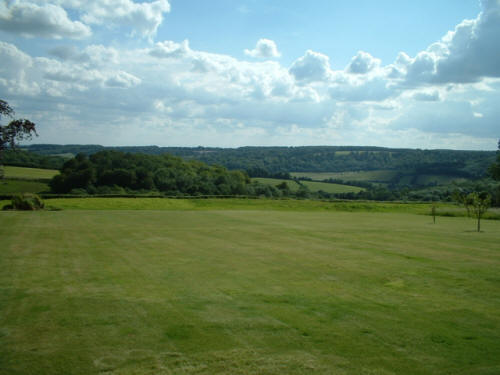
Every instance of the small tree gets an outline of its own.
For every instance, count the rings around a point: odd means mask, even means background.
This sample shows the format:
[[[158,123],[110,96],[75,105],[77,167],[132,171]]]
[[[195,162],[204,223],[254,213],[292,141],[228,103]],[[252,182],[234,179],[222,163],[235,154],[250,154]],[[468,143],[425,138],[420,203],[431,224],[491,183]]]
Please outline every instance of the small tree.
[[[480,232],[480,222],[483,215],[488,209],[491,203],[491,196],[486,192],[473,192],[468,195],[468,197],[472,203],[471,210],[474,216],[477,220],[477,231]]]
[[[2,156],[4,150],[8,148],[14,149],[17,145],[18,142],[24,139],[31,139],[33,134],[37,135],[34,122],[24,119],[14,119],[9,124],[4,126],[0,125],[0,177],[3,177],[2,168]],[[0,99],[0,118],[4,115],[13,119],[14,111],[6,101]]]

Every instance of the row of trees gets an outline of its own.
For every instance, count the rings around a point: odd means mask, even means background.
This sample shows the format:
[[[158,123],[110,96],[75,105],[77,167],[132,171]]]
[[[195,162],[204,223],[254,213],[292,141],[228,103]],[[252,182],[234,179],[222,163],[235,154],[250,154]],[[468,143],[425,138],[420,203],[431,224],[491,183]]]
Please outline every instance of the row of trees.
[[[243,147],[239,148],[169,147],[145,146],[147,147],[113,147],[117,151],[159,155],[167,153],[189,160],[199,160],[211,165],[221,165],[231,170],[245,170],[252,177],[275,177],[293,172],[337,172],[363,170],[374,170],[387,169],[401,171],[404,176],[419,175],[444,175],[457,177],[476,178],[484,176],[485,170],[495,159],[494,153],[490,151],[419,150],[364,147],[315,146],[305,147]],[[103,150],[104,146],[94,145],[31,145],[28,150],[42,154],[85,153],[89,155]]]
[[[64,194],[68,193],[79,194],[100,194],[159,193],[169,196],[186,195],[190,196],[205,195],[240,195],[274,197],[308,197],[308,189],[301,189],[294,193],[285,184],[281,186],[272,186],[256,182],[252,182],[247,174],[241,171],[230,171],[223,167],[215,165],[210,166],[202,162],[193,160],[186,161],[181,158],[167,154],[157,155],[136,154],[107,150],[90,155],[80,154],[64,163],[60,174],[54,177],[49,183],[52,192]]]

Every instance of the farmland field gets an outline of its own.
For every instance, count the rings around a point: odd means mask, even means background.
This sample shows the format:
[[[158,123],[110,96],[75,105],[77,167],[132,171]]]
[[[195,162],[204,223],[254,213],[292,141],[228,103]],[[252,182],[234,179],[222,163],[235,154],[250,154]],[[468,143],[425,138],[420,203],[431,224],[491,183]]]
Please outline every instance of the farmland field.
[[[263,184],[275,186],[283,182],[286,182],[288,186],[291,191],[297,191],[300,187],[300,185],[296,182],[292,180],[279,179],[271,178],[265,178],[255,177],[257,178],[252,178],[252,181],[257,181]]]
[[[338,172],[294,172],[290,174],[294,177],[306,177],[318,181],[329,179],[338,179],[346,181],[370,181],[389,182],[397,175],[397,171],[389,170],[376,170],[372,171],[360,171]]]
[[[319,191],[321,190],[328,193],[347,193],[351,192],[356,193],[365,190],[364,188],[353,186],[340,184],[311,181],[300,181],[311,191]]]
[[[11,166],[4,166],[5,178],[11,178],[34,179],[50,179],[57,174],[60,174],[58,170],[31,168]]]
[[[347,185],[330,183],[319,182],[313,181],[301,181],[302,184],[306,186],[312,192],[316,192],[321,190],[328,193],[345,193],[352,192],[356,193],[365,189],[359,187]],[[296,191],[301,187],[298,183],[292,180],[279,179],[267,178],[251,178],[254,180],[261,182],[261,183],[275,186],[285,181],[289,187],[291,191]]]
[[[0,373],[11,374],[462,374],[496,374],[500,372],[500,248],[500,221],[484,220],[482,233],[475,233],[472,219],[440,217],[435,225],[430,217],[403,211],[418,212],[426,205],[384,205],[371,212],[344,212],[322,202],[290,201],[268,201],[272,209],[266,209],[265,200],[162,200],[165,209],[149,210],[127,210],[124,199],[49,200],[53,206],[81,208],[47,212],[0,212],[0,290]],[[123,209],[99,210],[113,201]],[[143,199],[128,199],[139,204]]]
[[[0,181],[0,194],[12,194],[21,192],[36,193],[44,192],[50,189],[47,183],[35,181],[25,180],[13,180],[5,179]]]

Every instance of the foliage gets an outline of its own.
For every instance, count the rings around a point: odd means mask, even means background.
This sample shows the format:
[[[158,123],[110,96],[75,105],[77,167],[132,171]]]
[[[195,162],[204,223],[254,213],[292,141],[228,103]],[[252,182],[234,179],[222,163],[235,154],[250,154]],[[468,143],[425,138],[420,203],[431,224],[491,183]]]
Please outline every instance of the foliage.
[[[198,161],[185,161],[180,158],[166,154],[158,155],[132,154],[115,151],[102,151],[88,157],[82,153],[64,163],[60,175],[55,176],[50,183],[51,190],[56,193],[68,193],[72,191],[76,191],[81,194],[83,190],[90,194],[119,193],[124,193],[128,191],[148,191],[155,190],[167,195],[260,195],[259,185],[250,184],[250,179],[245,173],[238,171],[228,171],[225,167],[215,166],[210,166]]]
[[[473,215],[477,220],[477,231],[480,232],[480,225],[481,219],[484,214],[490,206],[491,202],[491,196],[486,192],[472,192],[467,197],[467,202],[471,207],[471,211]]]
[[[9,124],[4,126],[0,124],[0,180],[4,178],[3,157],[4,151],[9,148],[14,149],[17,145],[18,142],[24,139],[31,139],[32,135],[33,134],[37,135],[35,127],[35,124],[28,120],[24,119],[14,119]],[[0,99],[0,119],[5,116],[12,118],[14,114],[14,111],[6,101]]]
[[[70,153],[76,154],[81,152],[89,155],[107,149],[133,153],[144,153],[155,155],[167,153],[191,160],[198,160],[213,165],[221,165],[231,170],[236,169],[245,170],[252,177],[288,178],[287,174],[293,172],[338,172],[388,170],[393,177],[387,182],[397,184],[405,176],[410,176],[408,184],[429,184],[433,181],[419,181],[417,176],[447,176],[451,178],[476,178],[483,177],[487,168],[495,159],[495,152],[487,151],[426,150],[396,149],[376,147],[332,146],[282,147],[242,147],[238,148],[180,147],[115,147],[107,148],[97,145],[29,145],[27,150],[46,155]]]
[[[13,119],[8,125],[2,126],[0,124],[0,162],[1,160],[3,151],[8,148],[14,149],[17,145],[18,142],[24,139],[31,139],[33,134],[37,135],[34,122],[24,119]],[[6,116],[12,118],[14,113],[13,109],[9,105],[6,101],[0,99],[0,116]]]
[[[500,139],[498,142],[498,148],[496,161],[493,163],[491,165],[488,171],[491,177],[496,180],[500,180]]]
[[[3,209],[26,210],[30,211],[39,210],[44,208],[44,203],[41,198],[37,195],[32,193],[23,193],[21,194],[17,194],[12,197],[11,204],[3,207]]]
[[[14,150],[5,150],[3,153],[3,164],[12,166],[25,167],[47,169],[60,169],[64,163],[66,159],[58,156],[43,155],[32,152],[28,152],[21,149],[17,148]]]

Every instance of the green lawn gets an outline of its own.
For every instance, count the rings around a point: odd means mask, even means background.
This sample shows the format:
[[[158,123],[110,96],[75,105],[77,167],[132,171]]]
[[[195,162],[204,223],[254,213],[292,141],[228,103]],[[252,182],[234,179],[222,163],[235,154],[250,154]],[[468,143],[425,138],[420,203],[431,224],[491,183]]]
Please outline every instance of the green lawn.
[[[33,193],[37,193],[49,191],[50,189],[47,183],[35,181],[25,180],[16,180],[2,179],[0,182],[0,194],[10,194],[26,192]]]
[[[440,217],[434,226],[430,217],[401,212],[428,207],[423,205],[380,206],[397,212],[374,212],[343,212],[324,202],[245,200],[150,200],[165,205],[165,210],[125,210],[126,205],[143,199],[109,200],[123,209],[109,210],[72,210],[36,212],[0,212],[0,374],[399,374],[500,374],[500,221],[484,220],[482,233],[476,233],[471,219]],[[97,199],[49,200],[49,204],[80,202],[82,208],[107,204]]]
[[[45,169],[31,168],[11,166],[4,166],[5,178],[11,178],[34,179],[50,179],[57,174],[60,172],[56,170]]]

